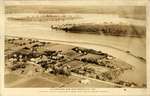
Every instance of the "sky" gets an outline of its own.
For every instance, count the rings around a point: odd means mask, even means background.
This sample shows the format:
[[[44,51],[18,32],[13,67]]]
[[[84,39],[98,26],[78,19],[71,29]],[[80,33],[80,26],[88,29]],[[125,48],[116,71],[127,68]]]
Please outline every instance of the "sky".
[[[113,6],[118,5],[135,5],[139,6],[147,4],[147,0],[5,0],[5,4],[8,5],[34,5],[32,4],[37,5],[68,5],[81,6],[85,6],[94,5],[96,6],[101,5],[105,5],[103,6],[108,5],[106,6],[111,5],[115,5]]]

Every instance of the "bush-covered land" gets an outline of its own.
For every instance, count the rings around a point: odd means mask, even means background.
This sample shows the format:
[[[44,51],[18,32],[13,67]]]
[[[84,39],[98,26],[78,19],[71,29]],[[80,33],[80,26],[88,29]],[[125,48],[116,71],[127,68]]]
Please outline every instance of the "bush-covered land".
[[[63,30],[67,32],[82,33],[86,33],[101,34],[115,36],[129,36],[138,37],[142,37],[146,35],[146,28],[143,26],[131,25],[127,25],[111,24],[107,25],[107,24],[102,25],[98,24],[69,24],[71,25],[67,24],[63,24],[65,25],[52,26],[51,25],[52,29]]]

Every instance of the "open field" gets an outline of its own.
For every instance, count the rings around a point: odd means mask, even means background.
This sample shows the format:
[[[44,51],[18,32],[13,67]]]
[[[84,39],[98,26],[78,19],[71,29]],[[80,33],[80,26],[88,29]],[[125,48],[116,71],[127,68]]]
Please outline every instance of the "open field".
[[[10,51],[11,49],[11,53],[7,54],[8,50],[6,50],[5,49],[5,62],[7,62],[5,66],[5,71],[7,71],[5,77],[5,81],[6,87],[53,87],[51,88],[58,87],[112,87],[145,87],[145,84],[138,84],[134,82],[124,81],[119,79],[118,77],[126,71],[130,70],[134,70],[133,66],[108,54],[103,52],[85,48],[72,46],[68,45],[58,44],[31,39],[7,37],[5,41],[6,49],[9,48]],[[12,48],[15,47],[16,50],[12,50],[15,48]],[[14,77],[13,78],[14,75],[18,75]],[[8,46],[14,46],[10,47]],[[21,44],[24,43],[26,44]],[[14,82],[9,82],[12,81]]]
[[[5,80],[6,84],[10,84],[11,83],[21,78],[21,76],[17,76],[19,75],[8,73],[10,74],[6,74],[5,76]],[[6,86],[7,86],[8,85],[6,85]]]
[[[33,78],[29,80],[23,82],[19,84],[17,84],[13,86],[10,87],[17,87],[15,88],[19,87],[23,87],[21,88],[28,87],[28,88],[32,87],[30,88],[35,87],[52,87],[53,88],[58,87],[61,85],[59,83],[48,80],[44,79],[45,78],[43,78],[37,77]]]

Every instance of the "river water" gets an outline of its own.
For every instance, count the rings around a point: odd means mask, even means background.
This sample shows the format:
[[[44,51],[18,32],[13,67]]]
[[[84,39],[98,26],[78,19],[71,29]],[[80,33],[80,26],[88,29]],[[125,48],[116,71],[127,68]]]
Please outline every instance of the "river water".
[[[124,73],[120,78],[124,80],[137,82],[137,83],[141,84],[146,83],[146,66],[145,62],[141,61],[138,59],[125,53],[118,50],[117,49],[128,51],[131,51],[132,54],[146,58],[146,38],[126,37],[107,36],[95,34],[86,34],[74,33],[70,33],[58,30],[53,30],[49,27],[53,24],[61,24],[72,23],[70,24],[77,23],[75,24],[82,23],[97,23],[110,22],[119,24],[120,22],[126,24],[136,24],[141,26],[145,26],[145,21],[131,19],[121,18],[117,16],[109,15],[89,14],[66,14],[72,16],[76,15],[82,17],[81,19],[58,21],[33,22],[35,21],[30,22],[20,21],[6,20],[6,35],[15,36],[27,37],[43,39],[56,41],[60,43],[65,43],[66,40],[66,44],[70,44],[73,45],[86,47],[104,51],[105,52],[113,55],[121,59],[134,66],[135,66],[135,70],[133,71],[129,71]],[[6,15],[6,17],[14,17],[33,16],[39,16],[39,14],[8,14],[10,15]],[[62,14],[58,14],[56,15],[60,15]]]

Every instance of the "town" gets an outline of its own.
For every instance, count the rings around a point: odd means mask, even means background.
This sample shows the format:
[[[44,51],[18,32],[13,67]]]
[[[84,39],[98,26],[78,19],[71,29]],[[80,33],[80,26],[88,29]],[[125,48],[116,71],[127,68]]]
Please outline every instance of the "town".
[[[118,59],[118,58],[112,56],[106,53],[101,52],[96,50],[79,47],[71,46],[72,45],[55,44],[50,42],[24,38],[21,38],[7,37],[5,41],[6,45],[5,52],[5,63],[6,61],[5,67],[5,71],[19,75],[24,75],[28,73],[28,71],[32,70],[32,74],[40,73],[45,74],[54,74],[55,76],[60,75],[66,76],[68,78],[74,75],[74,74],[79,75],[98,80],[112,83],[120,85],[122,87],[142,87],[135,84],[137,83],[119,80],[119,75],[123,73],[127,70],[134,70],[134,67],[127,63]]]

